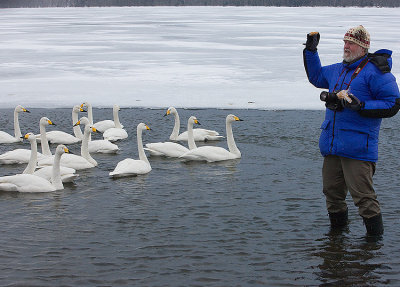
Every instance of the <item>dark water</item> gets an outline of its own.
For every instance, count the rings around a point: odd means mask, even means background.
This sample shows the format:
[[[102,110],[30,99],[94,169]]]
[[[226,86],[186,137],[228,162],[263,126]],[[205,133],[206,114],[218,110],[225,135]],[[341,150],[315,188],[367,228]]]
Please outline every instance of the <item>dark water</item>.
[[[349,197],[350,229],[340,234],[329,233],[328,219],[322,194],[320,173],[322,161],[317,144],[323,111],[201,110],[179,110],[183,127],[189,115],[196,115],[205,128],[214,128],[224,134],[224,118],[229,113],[234,113],[245,121],[234,123],[234,135],[242,156],[241,160],[219,163],[184,163],[176,159],[150,158],[153,171],[144,176],[112,180],[107,176],[119,160],[129,157],[137,158],[136,125],[143,121],[153,129],[143,135],[144,142],[167,141],[173,125],[173,117],[163,117],[165,110],[140,109],[121,109],[120,118],[129,133],[129,139],[118,143],[121,150],[117,155],[94,155],[100,166],[81,172],[74,185],[66,185],[64,190],[51,193],[33,194],[0,193],[0,286],[367,286],[400,286],[399,217],[399,160],[400,141],[398,116],[383,122],[381,133],[380,158],[374,179],[377,192],[383,209],[385,232],[383,239],[377,242],[369,242],[365,237],[365,229]],[[20,116],[22,131],[38,133],[38,119],[44,115],[59,125],[48,128],[70,131],[70,109],[35,109]],[[12,132],[12,110],[0,110],[1,130]],[[22,172],[24,166],[0,166],[0,176]],[[111,118],[111,109],[94,109],[95,121]],[[14,145],[0,145],[0,153],[13,149]],[[79,153],[79,145],[69,145],[72,151]],[[28,148],[28,143],[16,145]],[[226,146],[224,141],[217,145]]]

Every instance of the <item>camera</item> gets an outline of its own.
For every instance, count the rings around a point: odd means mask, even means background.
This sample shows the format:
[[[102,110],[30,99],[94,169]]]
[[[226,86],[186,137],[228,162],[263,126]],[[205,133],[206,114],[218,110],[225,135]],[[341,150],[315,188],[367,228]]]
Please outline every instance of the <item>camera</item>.
[[[339,101],[337,94],[338,93],[332,92],[322,91],[320,94],[320,100],[329,103],[334,103],[338,101]]]
[[[337,93],[338,92],[332,92],[322,91],[320,94],[320,100],[326,102],[325,106],[329,109],[335,111],[339,111],[343,110],[343,106],[342,101],[338,98]]]

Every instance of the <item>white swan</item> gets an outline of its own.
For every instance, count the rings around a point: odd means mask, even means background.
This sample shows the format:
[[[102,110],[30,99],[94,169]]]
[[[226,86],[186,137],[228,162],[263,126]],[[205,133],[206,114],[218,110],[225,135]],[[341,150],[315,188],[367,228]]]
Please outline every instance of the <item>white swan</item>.
[[[61,165],[67,167],[74,168],[72,169],[78,170],[90,168],[97,166],[97,162],[90,156],[88,149],[89,136],[91,132],[96,132],[96,129],[87,124],[84,130],[84,137],[82,141],[81,148],[81,156],[73,154],[68,154],[64,156],[61,160]],[[52,165],[52,157],[46,157],[45,159],[38,161],[39,167]],[[77,125],[80,122],[78,121]]]
[[[0,143],[10,143],[21,142],[22,140],[22,136],[19,123],[19,119],[18,115],[20,112],[24,112],[29,113],[29,111],[24,108],[20,105],[18,105],[14,110],[14,136],[2,131],[0,131]]]
[[[98,131],[104,133],[107,129],[114,128],[118,126],[124,127],[123,126],[120,122],[119,117],[119,115],[120,107],[116,104],[114,104],[113,107],[113,120],[106,120],[100,121],[95,123],[94,126]]]
[[[175,157],[179,157],[190,150],[196,148],[196,144],[192,136],[188,141],[189,148],[177,143],[173,142],[165,142],[149,143],[144,146],[146,146],[145,150],[149,151],[151,156],[160,156]],[[191,130],[193,134],[193,124],[200,124],[196,117],[192,116],[188,120],[188,130]]]
[[[211,146],[204,146],[193,149],[182,155],[181,157],[187,160],[204,161],[211,162],[242,158],[241,157],[241,153],[237,147],[234,140],[232,129],[232,123],[235,121],[242,121],[237,116],[230,114],[226,118],[226,123],[227,143],[229,151],[221,147]],[[192,136],[190,132],[189,137]]]
[[[138,148],[139,160],[135,160],[130,158],[125,159],[119,162],[113,171],[108,174],[112,177],[116,177],[133,176],[149,173],[151,170],[151,166],[147,158],[143,148],[142,137],[142,130],[151,130],[148,126],[141,122],[137,127],[137,142]]]
[[[89,153],[116,153],[119,149],[117,145],[107,140],[90,140],[89,138],[88,147]],[[89,121],[87,117],[82,117],[74,126],[80,127],[78,126],[80,125],[90,125]]]
[[[169,107],[165,115],[169,115],[173,113],[175,122],[174,123],[174,127],[172,132],[170,136],[170,140],[177,141],[188,141],[188,132],[186,131],[180,134],[179,135],[180,125],[180,120],[179,115],[177,111],[174,107]],[[224,136],[220,136],[219,133],[213,130],[202,129],[200,128],[195,128],[197,129],[193,129],[194,139],[196,141],[206,141],[210,140],[211,141],[220,140]]]
[[[80,108],[86,107],[87,109],[88,114],[88,118],[90,122],[98,131],[102,133],[106,130],[110,128],[116,127],[116,123],[120,125],[121,125],[122,128],[124,126],[120,123],[119,116],[118,112],[120,111],[120,107],[116,104],[113,105],[113,120],[105,120],[94,123],[93,120],[93,113],[92,106],[89,102],[85,102],[81,104]]]
[[[46,136],[49,143],[56,144],[72,144],[80,142],[82,139],[78,137],[72,135],[63,131],[59,131],[57,130],[55,131],[50,131],[46,133]],[[40,136],[41,135],[37,135],[37,137],[39,142],[41,141]],[[74,106],[73,109],[72,116],[74,116]]]
[[[63,184],[61,179],[60,170],[60,160],[62,155],[69,152],[67,148],[63,145],[59,145],[56,149],[52,171],[51,182],[41,177],[35,175],[29,174],[20,174],[9,176],[0,177],[0,190],[7,191],[30,192],[49,192],[64,189]]]
[[[24,137],[24,139],[28,139],[31,145],[31,154],[29,162],[27,166],[23,172],[23,174],[32,174],[43,178],[49,181],[51,180],[52,172],[52,166],[47,166],[40,169],[36,171],[37,165],[37,143],[36,136],[32,133],[27,133]],[[62,182],[72,182],[79,174],[75,174],[75,170],[71,168],[60,166],[60,173]]]
[[[16,150],[9,151],[5,153],[0,155],[0,164],[21,164],[28,163],[30,159],[31,153],[31,149],[14,149]],[[46,132],[46,125],[54,125],[53,122],[46,117],[42,117],[40,120],[40,125],[41,145],[42,153],[37,153],[39,159],[43,159],[47,157],[52,155],[47,141]]]

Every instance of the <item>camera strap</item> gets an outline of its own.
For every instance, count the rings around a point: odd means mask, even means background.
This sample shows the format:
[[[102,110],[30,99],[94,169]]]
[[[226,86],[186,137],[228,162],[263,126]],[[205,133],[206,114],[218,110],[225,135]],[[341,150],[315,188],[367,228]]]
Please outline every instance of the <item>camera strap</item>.
[[[347,89],[349,89],[351,83],[357,76],[366,65],[369,61],[369,58],[367,57],[365,57],[360,63],[355,70],[351,77],[350,81],[347,85]],[[347,68],[343,68],[343,69],[334,88],[334,92],[335,91],[341,77],[343,73],[346,69]]]

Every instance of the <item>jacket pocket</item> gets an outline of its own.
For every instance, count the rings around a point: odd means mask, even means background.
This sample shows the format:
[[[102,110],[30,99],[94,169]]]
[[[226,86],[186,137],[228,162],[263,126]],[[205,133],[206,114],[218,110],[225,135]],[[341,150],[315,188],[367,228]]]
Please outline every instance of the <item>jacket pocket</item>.
[[[369,134],[364,132],[354,130],[346,129],[340,129],[338,133],[338,137],[337,148],[338,154],[348,155],[354,157],[361,157],[368,153],[369,139]]]
[[[329,130],[330,124],[330,120],[325,120],[322,124],[320,128],[321,129],[321,133],[319,141],[319,146],[321,154],[324,155],[324,156],[329,154],[330,152],[330,128]]]

